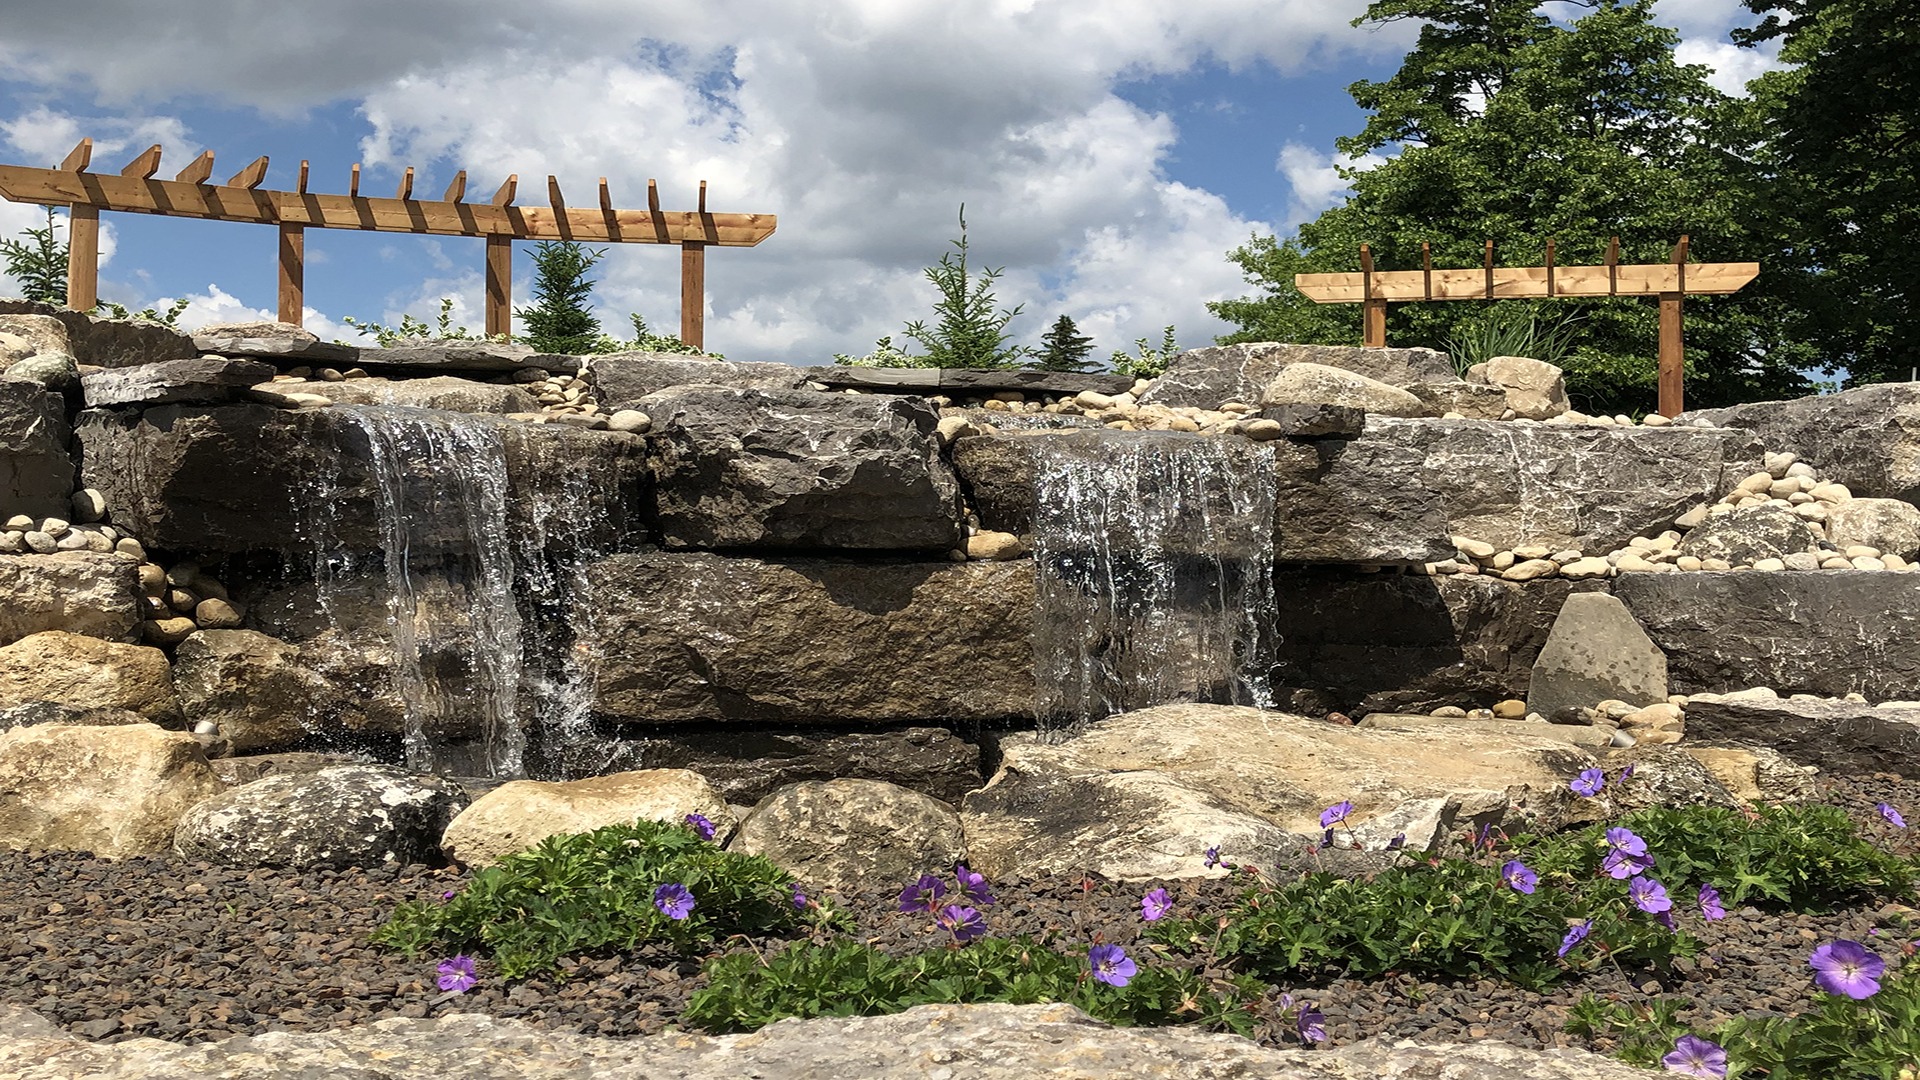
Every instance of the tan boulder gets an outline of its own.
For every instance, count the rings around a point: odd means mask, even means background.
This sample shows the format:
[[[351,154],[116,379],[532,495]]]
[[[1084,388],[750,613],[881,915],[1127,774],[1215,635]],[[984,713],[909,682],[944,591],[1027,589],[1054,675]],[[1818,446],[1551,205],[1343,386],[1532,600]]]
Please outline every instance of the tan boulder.
[[[55,316],[34,314],[0,314],[0,332],[19,338],[30,348],[28,355],[44,353],[73,353],[66,326]]]
[[[225,789],[208,762],[199,742],[189,733],[166,731],[150,723],[103,727],[46,724],[0,731],[0,848],[12,850],[79,850],[106,857],[163,852],[169,848],[176,823],[192,805]]]
[[[700,814],[716,824],[716,840],[724,842],[733,828],[733,815],[726,802],[700,774],[684,769],[647,769],[567,782],[515,781],[499,786],[472,803],[449,823],[441,839],[441,848],[450,858],[471,866],[486,866],[513,852],[524,850],[551,836],[587,832],[606,826],[645,820],[680,822],[689,814]]]
[[[1855,498],[1835,506],[1827,516],[1827,533],[1832,542],[1843,551],[1852,546],[1869,546],[1883,554],[1890,553],[1906,560],[1920,553],[1920,509],[1905,500],[1877,498]]]
[[[1263,406],[1310,404],[1326,404],[1356,407],[1370,413],[1390,416],[1419,417],[1431,415],[1434,409],[1407,390],[1343,369],[1307,362],[1289,364],[1275,375],[1266,388],[1262,400]]]
[[[40,632],[55,629],[111,640],[126,640],[134,635],[143,616],[137,564],[128,559],[87,551],[66,551],[49,554],[0,555],[0,645]]]
[[[0,709],[43,699],[86,708],[107,707],[128,709],[163,725],[177,725],[184,720],[165,654],[156,648],[107,641],[57,630],[37,633],[0,648]]]
[[[876,882],[906,884],[926,872],[950,872],[954,863],[966,857],[961,821],[947,803],[893,784],[872,780],[838,779],[791,784],[762,799],[742,822],[728,850],[764,856],[802,880],[822,886],[852,889]]]
[[[1531,358],[1512,356],[1498,356],[1475,366],[1468,376],[1471,381],[1477,372],[1478,380],[1505,389],[1507,405],[1521,418],[1537,420],[1551,419],[1568,411],[1570,406],[1565,386],[1563,370],[1555,365]]]

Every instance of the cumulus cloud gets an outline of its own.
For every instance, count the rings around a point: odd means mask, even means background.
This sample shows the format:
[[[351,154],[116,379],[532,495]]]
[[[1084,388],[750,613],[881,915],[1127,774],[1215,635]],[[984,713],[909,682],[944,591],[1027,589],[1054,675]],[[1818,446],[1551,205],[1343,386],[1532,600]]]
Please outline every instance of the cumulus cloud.
[[[1735,96],[1746,96],[1746,84],[1767,71],[1781,67],[1776,52],[1742,48],[1731,43],[1690,39],[1681,42],[1675,51],[1676,60],[1683,64],[1702,64],[1712,69],[1707,81],[1723,93]]]
[[[1357,159],[1336,156],[1306,145],[1290,142],[1283,146],[1275,166],[1291,188],[1287,224],[1289,228],[1312,219],[1342,199],[1348,191],[1348,182],[1338,173],[1341,167],[1370,169],[1385,163],[1385,158],[1371,152]]]

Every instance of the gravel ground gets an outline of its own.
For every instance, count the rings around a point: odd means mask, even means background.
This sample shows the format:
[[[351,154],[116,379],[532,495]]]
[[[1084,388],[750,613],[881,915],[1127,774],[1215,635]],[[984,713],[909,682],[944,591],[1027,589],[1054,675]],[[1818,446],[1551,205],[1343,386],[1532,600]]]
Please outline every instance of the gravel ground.
[[[142,1035],[189,1042],[276,1030],[324,1030],[386,1017],[479,1012],[608,1037],[654,1033],[673,1023],[693,988],[698,964],[660,953],[582,961],[563,980],[535,979],[507,988],[488,978],[464,996],[442,995],[435,984],[435,957],[414,961],[366,944],[366,937],[401,901],[430,899],[466,880],[464,872],[418,866],[341,871],[234,870],[158,857],[106,861],[71,854],[0,855],[0,1001],[29,1007],[80,1035],[111,1041]],[[1732,911],[1722,924],[1687,924],[1707,945],[1707,954],[1679,966],[1665,985],[1648,973],[1608,969],[1542,995],[1491,981],[1427,981],[1404,976],[1278,987],[1320,1004],[1335,1044],[1382,1034],[1438,1041],[1491,1037],[1531,1047],[1574,1044],[1561,1030],[1567,1010],[1585,991],[1632,1001],[1656,992],[1687,1000],[1691,1018],[1704,1023],[1745,1011],[1792,1013],[1809,1007],[1812,985],[1804,959],[1817,941],[1852,936],[1895,961],[1909,932],[1876,929],[1899,921],[1872,904],[1820,916],[1766,915],[1752,909]],[[1134,942],[1141,886],[1054,877],[993,882],[1000,901],[986,911],[994,934],[1054,933],[1067,941]],[[860,920],[859,936],[892,952],[946,941],[926,919],[893,912],[897,882],[840,899]],[[1865,820],[1882,799],[1920,820],[1920,782],[1879,776],[1824,780],[1823,795]],[[1182,915],[1225,909],[1241,886],[1212,879],[1167,886]],[[1892,842],[1905,854],[1920,852],[1920,822]]]

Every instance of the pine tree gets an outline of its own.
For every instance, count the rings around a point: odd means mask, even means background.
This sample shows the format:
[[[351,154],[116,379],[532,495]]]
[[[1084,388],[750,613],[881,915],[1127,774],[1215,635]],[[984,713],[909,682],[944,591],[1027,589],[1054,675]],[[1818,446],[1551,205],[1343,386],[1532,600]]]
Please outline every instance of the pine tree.
[[[1006,325],[1023,310],[1024,305],[999,310],[991,287],[1003,270],[999,268],[984,268],[978,281],[972,280],[968,267],[967,227],[962,203],[959,217],[961,236],[952,243],[957,251],[944,254],[938,265],[925,270],[926,277],[942,295],[935,307],[939,320],[931,330],[919,320],[907,324],[902,333],[920,344],[926,351],[924,366],[946,368],[1002,369],[1014,366],[1029,353],[1023,346],[1007,347]]]
[[[42,228],[29,228],[23,231],[29,242],[12,239],[0,240],[0,257],[4,257],[5,273],[20,283],[25,299],[59,305],[66,304],[69,255],[68,244],[55,241],[54,233],[57,223],[51,207],[46,210],[48,223]]]
[[[593,250],[573,241],[541,242],[533,248],[535,306],[514,311],[523,322],[525,343],[540,351],[561,354],[583,354],[595,351],[601,338],[599,322],[586,306],[595,283],[585,276],[606,254],[605,249]]]
[[[1037,358],[1030,366],[1039,370],[1059,372],[1086,372],[1098,368],[1098,362],[1088,358],[1092,350],[1092,339],[1079,333],[1076,323],[1063,312],[1041,340],[1042,348]]]

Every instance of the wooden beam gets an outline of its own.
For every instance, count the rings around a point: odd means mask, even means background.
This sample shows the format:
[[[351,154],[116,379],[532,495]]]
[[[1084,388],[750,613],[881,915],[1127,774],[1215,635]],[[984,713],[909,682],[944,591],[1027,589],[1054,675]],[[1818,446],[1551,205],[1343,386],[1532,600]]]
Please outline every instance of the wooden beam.
[[[610,190],[607,178],[603,176],[598,178],[599,203],[604,214],[611,214],[615,212],[611,197]]]
[[[304,226],[282,224],[279,228],[278,275],[278,322],[299,326],[303,324],[304,300]]]
[[[488,338],[510,334],[511,306],[512,240],[507,236],[489,234],[486,238],[485,261],[485,332]],[[511,177],[507,183],[514,184]]]
[[[1495,298],[1495,289],[1494,242],[1489,238],[1485,243],[1484,267],[1485,275],[1485,299],[1491,300]]]
[[[516,239],[640,243],[680,243],[691,239],[721,246],[753,246],[765,240],[777,228],[777,217],[765,214],[701,214],[691,211],[659,211],[655,192],[646,211],[618,210],[611,216],[599,208],[568,208],[563,218],[546,207],[518,207],[497,202],[489,206],[357,196],[359,168],[355,166],[350,196],[265,190],[243,191],[211,185],[0,165],[0,194],[15,201],[60,205],[93,205],[96,209],[267,224],[458,236],[502,235]],[[512,185],[503,185],[505,198],[512,200]]]
[[[358,197],[361,175],[361,166],[358,162],[351,166],[350,174],[349,199]]]
[[[308,160],[303,159],[300,164],[297,181],[296,194],[303,195],[307,192],[310,168]]]
[[[67,306],[75,310],[89,311],[98,305],[99,209],[86,205],[72,205],[69,212]]]
[[[701,179],[698,186],[698,195],[697,212],[703,214],[707,213],[707,181]]]
[[[1545,264],[1547,297],[1551,298],[1555,296],[1554,263],[1554,241],[1550,236],[1545,243]]]
[[[1360,248],[1360,260],[1362,268],[1363,325],[1363,347],[1385,347],[1386,342],[1385,327],[1386,301],[1378,295],[1374,287],[1375,271],[1369,245],[1362,244]]]
[[[1613,236],[1610,241],[1604,264],[1608,272],[1609,287],[1608,296],[1618,295],[1618,280],[1617,275],[1619,251],[1619,236]]]
[[[251,190],[258,188],[264,180],[268,168],[269,158],[263,155],[238,172],[228,181],[226,186]]]
[[[1663,263],[1638,265],[1555,266],[1553,296],[1560,298],[1588,298],[1614,295],[1651,297],[1682,290],[1694,295],[1734,293],[1753,280],[1759,272],[1759,263],[1692,263],[1681,266]],[[1546,267],[1479,269],[1434,269],[1429,280],[1426,271],[1374,271],[1370,285],[1374,297],[1392,302],[1428,299],[1438,300],[1471,300],[1548,297]],[[1306,297],[1320,303],[1357,303],[1365,301],[1369,284],[1362,273],[1297,274],[1295,285]]]
[[[647,186],[649,224],[653,231],[655,242],[664,243],[673,242],[669,235],[663,215],[661,211],[656,181],[650,177]]]
[[[1429,300],[1433,299],[1432,290],[1432,274],[1433,270],[1429,242],[1422,242],[1422,252],[1424,293],[1423,299]]]
[[[460,170],[455,175],[447,188],[442,201],[457,204],[464,200],[468,173],[464,170]]]
[[[1658,409],[1660,414],[1671,418],[1684,411],[1684,345],[1682,327],[1683,292],[1661,293],[1659,300]]]
[[[162,154],[161,144],[155,144],[135,157],[121,172],[122,177],[141,179],[151,178],[158,170]]]
[[[85,170],[90,163],[93,143],[90,138],[82,138],[73,150],[68,154],[59,167],[60,171],[71,172],[80,172]]]
[[[494,206],[504,207],[512,205],[516,197],[517,189],[517,174],[510,174],[497,190],[492,202]]]
[[[214,161],[214,154],[210,149],[202,153],[176,175],[175,182],[197,185],[205,184],[211,177]]]
[[[697,349],[704,349],[704,301],[705,241],[690,240],[681,243],[682,295],[681,327],[680,338],[682,342]]]
[[[412,195],[414,182],[414,170],[413,166],[406,166],[402,178],[396,192],[396,199],[404,201],[410,200]]]

